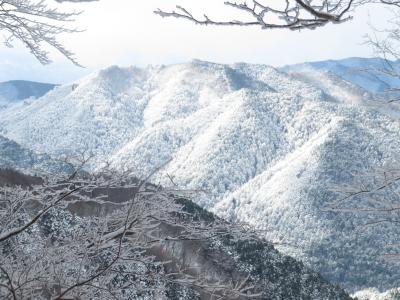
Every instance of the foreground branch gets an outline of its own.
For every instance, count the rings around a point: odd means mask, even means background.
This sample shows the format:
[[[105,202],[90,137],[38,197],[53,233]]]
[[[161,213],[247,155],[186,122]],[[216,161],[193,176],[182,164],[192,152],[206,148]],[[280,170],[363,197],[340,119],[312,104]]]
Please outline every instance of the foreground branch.
[[[310,1],[296,0],[276,1],[273,5],[271,0],[269,4],[263,4],[263,1],[252,0],[249,5],[247,2],[240,3],[229,1],[223,2],[227,6],[233,8],[246,14],[248,18],[244,20],[234,20],[220,21],[212,19],[205,15],[203,19],[196,18],[188,10],[181,6],[176,6],[177,9],[169,12],[159,9],[154,12],[162,17],[172,17],[185,19],[200,25],[238,26],[259,26],[263,29],[288,29],[292,30],[309,29],[315,29],[330,23],[338,24],[346,21],[352,18],[348,14],[355,5],[356,1],[352,0],[326,1]]]
[[[75,17],[81,12],[62,12],[55,8],[49,6],[46,1],[24,0],[0,0],[0,29],[4,34],[4,42],[6,46],[13,47],[14,41],[19,41],[43,64],[50,63],[49,53],[45,48],[46,45],[55,49],[74,64],[80,66],[73,53],[63,46],[57,39],[60,34],[65,33],[75,33],[79,31],[77,29],[65,27],[65,24],[73,22]],[[57,0],[57,2],[90,2],[96,0]]]

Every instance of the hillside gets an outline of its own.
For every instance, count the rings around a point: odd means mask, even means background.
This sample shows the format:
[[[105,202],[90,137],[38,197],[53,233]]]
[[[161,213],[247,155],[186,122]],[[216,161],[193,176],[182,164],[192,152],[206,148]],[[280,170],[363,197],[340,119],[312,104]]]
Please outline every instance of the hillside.
[[[0,105],[7,105],[26,99],[31,98],[36,98],[40,97],[44,95],[49,91],[53,89],[57,85],[53,84],[43,83],[29,81],[19,80],[11,80],[13,81],[0,82]]]
[[[33,151],[23,147],[17,143],[5,137],[0,135],[0,168],[3,169],[11,168],[14,169],[31,174],[42,174],[43,172],[51,174],[51,173],[58,174],[62,173],[67,172],[72,168],[65,163],[53,159],[48,155],[44,153],[37,153]]]
[[[353,291],[367,287],[389,288],[398,286],[400,281],[396,265],[383,261],[382,250],[388,244],[396,242],[400,229],[395,226],[360,227],[367,219],[353,215],[325,212],[325,207],[339,196],[331,191],[333,185],[348,183],[354,173],[363,172],[390,162],[397,156],[400,143],[400,124],[372,102],[374,95],[334,74],[323,76],[286,73],[268,66],[243,64],[223,65],[197,61],[185,64],[143,68],[125,68],[111,67],[93,74],[72,85],[57,87],[36,101],[26,104],[16,104],[0,112],[0,133],[26,147],[39,152],[45,150],[52,155],[88,149],[96,155],[90,167],[95,169],[108,160],[115,169],[133,169],[138,176],[145,176],[168,161],[157,179],[165,185],[172,185],[171,180],[180,187],[206,191],[194,199],[198,204],[228,219],[244,221],[264,230],[266,238],[281,244],[279,249],[302,260],[328,279]]]
[[[259,295],[250,299],[297,299],[351,300],[350,296],[342,289],[329,283],[317,273],[304,266],[304,264],[278,252],[272,244],[249,233],[236,234],[231,228],[232,224],[224,222],[214,215],[204,210],[189,200],[176,195],[176,202],[183,206],[182,211],[179,215],[158,224],[146,227],[142,235],[153,239],[158,236],[162,241],[149,248],[146,255],[142,249],[136,260],[146,261],[147,254],[155,257],[148,262],[154,267],[152,277],[157,278],[158,272],[192,274],[206,275],[206,280],[220,283],[237,282],[249,287],[251,293]],[[62,206],[51,210],[38,221],[35,230],[29,231],[28,235],[34,236],[36,240],[45,240],[48,248],[53,241],[59,242],[89,221],[91,217],[107,212],[112,219],[112,212],[125,207],[131,202],[132,192],[131,188],[109,188],[103,202],[98,202],[87,200],[74,200],[71,205]],[[216,298],[206,293],[195,284],[179,284],[179,280],[170,282],[164,278],[174,279],[172,275],[170,277],[160,276],[158,280],[148,280],[145,290],[141,292],[134,279],[115,276],[115,284],[122,280],[121,288],[112,296],[124,295],[124,298],[135,299],[210,300]],[[206,239],[173,239],[181,230],[179,226],[187,226],[187,221],[204,223],[210,231],[214,225],[224,229],[231,233],[227,235],[219,234]],[[43,184],[39,177],[31,177],[15,171],[0,169],[0,187],[4,185],[32,186],[36,184]],[[30,256],[40,255],[40,246],[34,247],[21,243],[24,247],[20,250],[28,252]],[[155,186],[149,184],[146,190],[152,202],[161,200],[151,193]],[[109,293],[97,294],[96,299],[109,299]],[[91,195],[99,195],[105,191],[95,189]],[[0,297],[9,294],[0,286]],[[131,266],[131,262],[126,258],[124,266]],[[53,235],[57,237],[49,241],[45,238]],[[244,296],[235,299],[249,299]],[[165,262],[162,267],[157,263]],[[131,279],[136,285],[129,284]],[[145,277],[137,281],[144,282]],[[110,203],[119,204],[112,207]],[[173,227],[169,221],[174,220]],[[46,296],[39,299],[48,299]],[[138,244],[132,243],[132,247]]]

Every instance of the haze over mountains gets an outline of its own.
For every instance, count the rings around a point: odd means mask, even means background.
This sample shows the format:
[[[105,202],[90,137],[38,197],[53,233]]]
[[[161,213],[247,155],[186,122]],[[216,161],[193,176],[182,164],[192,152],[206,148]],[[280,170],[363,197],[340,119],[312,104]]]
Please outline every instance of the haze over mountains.
[[[55,156],[87,149],[96,154],[90,166],[93,171],[107,161],[116,169],[132,169],[141,177],[168,162],[156,178],[164,185],[171,185],[171,180],[180,187],[207,191],[192,199],[202,206],[227,219],[245,221],[263,230],[266,238],[280,244],[280,250],[300,259],[332,281],[354,291],[367,287],[385,289],[400,286],[400,278],[397,265],[383,261],[382,253],[387,245],[396,243],[400,228],[389,224],[375,227],[361,227],[369,217],[328,212],[324,209],[339,196],[332,191],[332,186],[348,183],[354,173],[359,173],[388,164],[397,159],[400,145],[400,125],[397,119],[398,109],[394,104],[383,106],[375,100],[375,93],[382,93],[387,86],[366,75],[354,75],[349,69],[370,62],[376,64],[376,60],[351,59],[337,62],[332,61],[289,67],[279,70],[268,66],[243,64],[223,65],[199,61],[179,65],[148,67],[143,69],[111,67],[93,74],[73,84],[56,87],[40,98],[26,103],[17,103],[0,111],[0,134],[28,149]],[[399,82],[390,81],[390,88]]]
[[[289,65],[280,69],[290,72],[325,71],[334,74],[372,93],[382,93],[391,88],[395,88],[399,86],[399,78],[391,76],[387,73],[380,71],[389,70],[396,72],[400,71],[400,61],[389,61],[379,58],[361,58],[356,57],[339,60],[331,60],[316,62],[309,62],[293,65]]]
[[[55,84],[41,83],[29,81],[19,80],[11,80],[13,81],[0,82],[0,105],[7,105],[23,100],[30,98],[38,98],[42,96],[52,89],[56,86]]]

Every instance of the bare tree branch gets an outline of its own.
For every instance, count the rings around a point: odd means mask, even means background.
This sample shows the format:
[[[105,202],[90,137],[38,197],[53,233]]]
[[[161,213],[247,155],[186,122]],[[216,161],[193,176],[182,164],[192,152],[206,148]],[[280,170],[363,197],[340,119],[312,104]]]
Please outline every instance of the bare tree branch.
[[[0,0],[0,31],[5,32],[4,44],[9,47],[12,47],[15,40],[23,43],[26,48],[43,64],[50,63],[49,53],[45,48],[46,45],[51,47],[57,50],[75,65],[80,66],[73,53],[63,46],[56,38],[63,33],[72,33],[79,32],[77,29],[65,27],[65,24],[73,22],[75,17],[81,12],[62,12],[57,9],[50,6],[46,1],[30,0]],[[57,2],[90,2],[96,0],[57,0]]]
[[[357,3],[353,0],[319,1],[289,0],[283,0],[273,3],[263,4],[264,1],[252,0],[249,5],[247,2],[240,2],[224,1],[225,5],[245,13],[249,18],[245,20],[216,21],[205,15],[203,19],[196,18],[188,10],[181,6],[176,6],[177,9],[169,12],[159,9],[154,12],[162,17],[169,17],[182,18],[193,22],[200,25],[244,26],[259,26],[263,29],[274,29],[278,28],[282,29],[286,28],[291,30],[308,29],[315,29],[330,23],[338,24],[346,21],[352,18],[348,14]]]
[[[396,0],[281,0],[277,1],[259,0],[252,0],[243,2],[225,1],[223,5],[233,8],[240,12],[244,12],[243,17],[248,16],[241,20],[230,20],[229,17],[225,20],[218,20],[211,18],[205,13],[202,18],[196,17],[187,9],[179,5],[176,6],[176,10],[167,11],[159,8],[153,12],[162,17],[171,17],[185,19],[200,25],[235,26],[258,26],[262,29],[287,29],[291,30],[314,29],[330,24],[339,24],[352,19],[351,13],[356,8],[362,5],[371,4],[381,4],[393,7],[400,7],[400,1]]]
[[[253,292],[254,288],[249,280],[212,282],[205,274],[194,272],[193,266],[177,264],[169,272],[163,271],[165,265],[170,263],[169,259],[156,258],[155,253],[164,247],[201,241],[209,241],[223,237],[230,236],[238,238],[250,232],[240,224],[236,225],[217,219],[211,222],[196,219],[190,214],[183,210],[183,204],[177,200],[183,197],[175,190],[170,190],[147,183],[156,170],[143,180],[131,178],[129,171],[125,174],[117,174],[105,169],[96,175],[81,174],[82,164],[78,162],[75,170],[61,178],[44,178],[40,184],[25,187],[7,186],[0,187],[0,297],[15,299],[35,298],[58,299],[95,298],[105,299],[126,297],[126,293],[140,293],[141,289],[151,294],[153,285],[172,283],[197,289],[208,295],[214,295],[214,299],[223,298],[235,299],[256,297],[259,293]],[[73,214],[81,214],[85,205],[90,207],[90,214],[82,217]],[[78,155],[76,159],[82,162],[88,162],[85,155]]]

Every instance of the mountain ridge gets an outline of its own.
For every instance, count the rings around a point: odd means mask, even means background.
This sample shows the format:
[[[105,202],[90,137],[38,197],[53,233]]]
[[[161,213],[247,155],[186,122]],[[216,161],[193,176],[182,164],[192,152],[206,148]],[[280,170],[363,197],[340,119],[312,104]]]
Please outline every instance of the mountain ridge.
[[[6,106],[26,99],[33,98],[38,98],[44,95],[58,85],[54,84],[37,82],[22,80],[11,80],[4,82],[0,82],[0,106]]]
[[[377,57],[369,58],[351,57],[346,59],[336,60],[316,61],[284,66],[279,69],[290,73],[295,72],[301,72],[306,73],[311,71],[330,72],[372,93],[386,93],[389,89],[398,87],[400,84],[400,78],[385,74],[382,70],[388,69],[392,69],[398,72],[400,71],[400,61],[392,61]]]
[[[296,256],[334,282],[342,284],[351,292],[365,287],[392,288],[400,283],[395,266],[385,263],[378,252],[395,237],[396,228],[372,229],[360,236],[359,226],[364,219],[355,217],[352,222],[347,215],[320,212],[337,196],[329,190],[331,184],[341,185],[352,179],[350,172],[362,172],[388,163],[396,156],[400,143],[400,126],[393,116],[373,104],[374,95],[335,74],[319,78],[318,71],[309,76],[297,71],[290,74],[268,66],[244,64],[223,65],[199,61],[185,64],[139,68],[111,67],[93,74],[73,84],[58,87],[28,105],[16,104],[0,112],[0,133],[26,147],[37,151],[44,150],[53,156],[89,148],[96,156],[90,168],[95,169],[107,161],[116,169],[132,169],[143,177],[168,162],[157,177],[163,185],[174,183],[183,188],[206,191],[207,195],[195,197],[197,204],[229,219],[244,221],[268,231],[266,237],[272,241],[293,243],[299,250],[281,247],[284,252]],[[384,231],[389,229],[393,232],[392,238]],[[372,262],[365,266],[365,260]],[[367,243],[372,239],[373,245]]]

